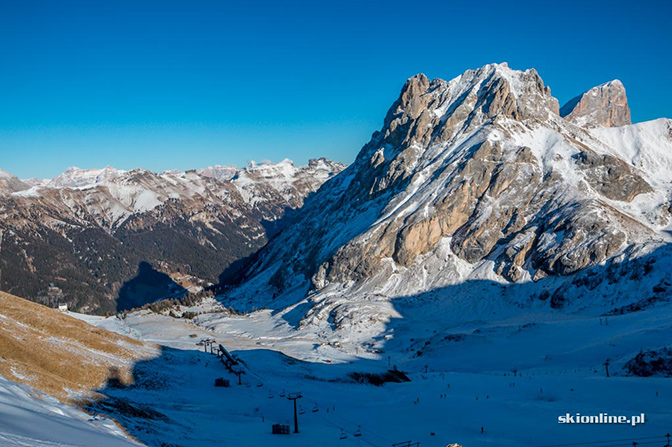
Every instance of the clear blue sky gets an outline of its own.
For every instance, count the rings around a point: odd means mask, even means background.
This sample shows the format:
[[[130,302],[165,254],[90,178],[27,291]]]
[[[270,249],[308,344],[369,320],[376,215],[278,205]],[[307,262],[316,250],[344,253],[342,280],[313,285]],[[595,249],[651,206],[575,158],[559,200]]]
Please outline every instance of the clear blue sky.
[[[377,127],[407,78],[419,72],[446,79],[491,62],[507,61],[513,69],[536,68],[561,103],[597,84],[619,77],[627,88],[634,122],[672,116],[671,1],[473,1],[375,2],[342,0],[306,2],[286,1],[60,1],[0,0],[0,167],[21,177],[53,177],[69,166],[168,169],[190,169],[215,164],[245,164],[249,159],[279,161],[287,156],[302,164],[312,157],[324,156],[349,163]]]

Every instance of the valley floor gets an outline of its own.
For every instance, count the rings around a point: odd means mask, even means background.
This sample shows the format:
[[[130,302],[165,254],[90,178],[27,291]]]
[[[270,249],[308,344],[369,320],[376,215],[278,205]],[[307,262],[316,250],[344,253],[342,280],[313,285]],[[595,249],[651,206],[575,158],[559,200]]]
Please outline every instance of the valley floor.
[[[422,315],[399,308],[405,317],[390,323],[386,335],[373,347],[329,343],[322,332],[296,331],[286,315],[266,310],[243,316],[215,313],[198,316],[197,324],[147,312],[131,314],[126,319],[85,317],[91,324],[165,346],[162,357],[136,365],[137,384],[128,388],[106,388],[111,404],[91,410],[114,416],[135,439],[150,446],[276,445],[281,446],[387,446],[410,439],[424,447],[450,444],[531,447],[555,445],[632,445],[633,440],[646,445],[665,445],[664,435],[672,430],[672,381],[668,378],[625,377],[622,365],[642,349],[663,346],[672,339],[672,306],[668,305],[626,315],[609,317],[562,315],[543,310],[520,316],[520,309],[497,309],[488,321],[446,317],[425,304]],[[647,415],[641,426],[558,424],[558,416],[569,414]],[[241,386],[215,357],[195,343],[204,338],[214,338],[242,360],[245,370]],[[388,364],[408,373],[411,382],[380,385],[355,383],[348,374],[355,372],[381,373],[391,368]],[[300,434],[271,435],[272,423],[293,424],[292,402],[281,395],[301,391]],[[214,388],[214,380],[220,376],[231,381],[231,388]],[[604,362],[609,357],[611,377],[606,378]],[[589,444],[613,439],[619,442]]]

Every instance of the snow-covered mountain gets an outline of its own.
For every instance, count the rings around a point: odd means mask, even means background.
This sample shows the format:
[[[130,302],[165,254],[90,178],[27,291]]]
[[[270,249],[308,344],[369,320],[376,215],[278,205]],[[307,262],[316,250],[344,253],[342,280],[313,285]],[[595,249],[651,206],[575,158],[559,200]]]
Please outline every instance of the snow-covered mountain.
[[[43,185],[55,188],[70,188],[87,187],[111,181],[125,174],[127,172],[108,166],[101,169],[94,169],[84,170],[76,167],[72,167],[68,169],[63,173],[53,179],[43,182]]]
[[[666,119],[631,125],[622,83],[615,81],[593,89],[562,109],[535,70],[518,71],[499,63],[466,72],[449,81],[417,75],[409,79],[387,114],[383,126],[362,149],[353,165],[327,182],[302,208],[297,218],[259,253],[247,271],[245,283],[227,293],[224,299],[243,308],[264,307],[294,309],[295,303],[307,303],[299,317],[301,327],[318,327],[351,338],[369,339],[380,334],[386,321],[396,317],[395,298],[432,296],[439,300],[457,291],[456,285],[502,284],[501,299],[520,302],[522,306],[538,305],[572,309],[593,308],[607,311],[650,298],[669,297],[669,234],[672,205],[672,120]],[[472,301],[487,300],[480,288],[474,288]],[[636,271],[648,277],[637,282],[625,273]],[[611,287],[620,280],[622,288]]]
[[[0,407],[13,409],[0,428],[0,444],[58,446],[71,435],[95,445],[126,445],[108,421],[115,420],[129,436],[146,445],[281,445],[288,439],[296,446],[390,445],[405,439],[425,445],[484,445],[527,447],[545,445],[550,437],[566,444],[666,442],[671,372],[672,296],[672,121],[665,119],[635,124],[624,123],[624,91],[600,88],[595,100],[582,98],[562,109],[534,70],[515,71],[500,63],[469,71],[450,81],[430,80],[420,74],[408,80],[379,130],[347,170],[320,159],[301,169],[289,163],[251,165],[242,170],[218,166],[199,171],[154,173],[136,170],[105,177],[95,173],[68,176],[72,186],[55,188],[31,181],[5,188],[2,212],[13,211],[23,225],[42,222],[35,230],[49,256],[32,256],[33,239],[16,240],[18,225],[0,232],[3,279],[11,266],[6,260],[27,258],[21,269],[41,271],[45,259],[72,262],[48,289],[57,299],[63,285],[77,281],[75,266],[109,266],[109,271],[91,270],[102,281],[128,264],[134,250],[161,262],[162,270],[197,268],[204,259],[252,240],[245,231],[279,231],[266,246],[234,267],[246,273],[242,284],[230,284],[218,302],[211,298],[106,318],[80,314],[76,317],[104,329],[135,338],[137,342],[82,326],[64,336],[59,329],[75,327],[64,315],[0,294],[0,325],[7,326],[0,349],[0,375],[24,383],[17,385],[0,378]],[[93,362],[76,373],[105,398],[84,407],[93,417],[56,402],[23,396],[29,384],[42,385],[22,369],[23,350],[12,349],[19,339],[38,374],[50,368],[68,371],[59,356]],[[598,415],[608,410],[610,415],[646,416],[646,424],[595,424],[571,427],[557,422],[560,414]],[[293,424],[292,404],[285,397],[299,389],[298,414],[301,435],[273,436],[271,424]],[[234,370],[203,349],[205,338],[222,345],[240,361]],[[142,292],[166,279],[145,265],[146,281],[127,281],[125,291]],[[278,203],[295,208],[281,226],[264,220]],[[107,364],[120,369],[101,388],[97,374]],[[213,379],[230,380],[230,387],[213,388]],[[49,437],[33,428],[44,422]],[[252,312],[229,312],[228,305]],[[71,347],[73,333],[83,341]],[[117,210],[99,204],[119,203]],[[67,255],[70,248],[82,263]],[[123,377],[135,379],[125,387]]]
[[[322,184],[337,173],[345,169],[345,165],[323,158],[310,160],[308,166],[295,167],[291,160],[285,159],[277,164],[269,163],[258,163],[251,162],[245,169],[236,171],[231,180],[246,201],[252,205],[270,201],[283,201],[293,208],[302,206],[304,198],[313,192],[317,191]]]
[[[89,170],[71,168],[54,179],[22,181],[4,171],[0,177],[0,279],[2,288],[40,302],[67,301],[74,307],[97,312],[110,312],[117,308],[116,298],[129,294],[125,307],[140,305],[148,300],[217,281],[219,275],[227,266],[260,248],[272,234],[282,226],[280,220],[287,210],[301,206],[304,198],[318,189],[321,183],[345,167],[339,163],[320,158],[303,167],[295,167],[292,162],[252,164],[236,171],[229,178],[217,174],[223,168],[210,168],[200,171],[171,171],[156,173],[142,169],[124,171],[109,167]],[[156,269],[171,276],[153,274]],[[136,276],[137,282],[129,283]]]

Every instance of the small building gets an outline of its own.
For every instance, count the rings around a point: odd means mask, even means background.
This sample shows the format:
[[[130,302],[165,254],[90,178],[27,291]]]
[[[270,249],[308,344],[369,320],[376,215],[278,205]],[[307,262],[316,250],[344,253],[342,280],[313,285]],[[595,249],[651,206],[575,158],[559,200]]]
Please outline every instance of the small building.
[[[290,431],[290,427],[289,425],[281,424],[275,424],[273,425],[272,426],[272,434],[278,434],[289,435]]]
[[[68,305],[66,304],[59,303],[58,306],[58,310],[62,312],[67,312],[68,310]]]
[[[221,377],[215,379],[215,386],[218,387],[230,387],[230,381]]]

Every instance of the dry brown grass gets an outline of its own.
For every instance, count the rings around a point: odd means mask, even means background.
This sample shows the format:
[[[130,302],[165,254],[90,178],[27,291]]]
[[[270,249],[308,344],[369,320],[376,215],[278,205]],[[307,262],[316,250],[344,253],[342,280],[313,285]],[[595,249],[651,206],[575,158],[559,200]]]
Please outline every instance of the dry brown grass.
[[[64,401],[73,402],[85,397],[95,397],[94,390],[104,387],[108,379],[114,379],[126,384],[131,383],[133,366],[136,361],[156,357],[159,353],[158,347],[98,328],[60,312],[0,291],[0,374],[12,380],[24,383]]]

